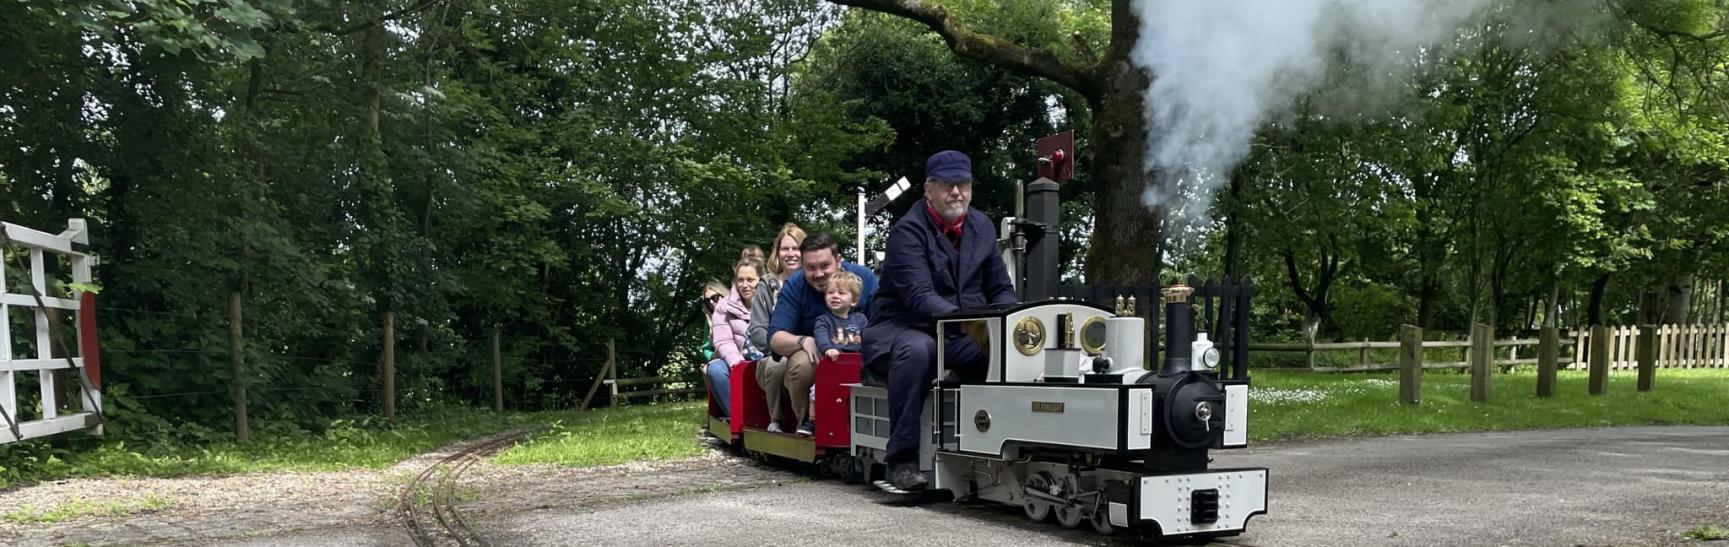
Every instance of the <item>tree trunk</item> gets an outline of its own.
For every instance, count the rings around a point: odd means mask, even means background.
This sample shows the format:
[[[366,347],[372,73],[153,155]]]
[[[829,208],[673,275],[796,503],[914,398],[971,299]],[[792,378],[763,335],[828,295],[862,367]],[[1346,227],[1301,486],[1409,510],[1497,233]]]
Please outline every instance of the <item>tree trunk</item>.
[[[1692,297],[1695,273],[1688,272],[1676,275],[1667,286],[1668,305],[1664,317],[1664,323],[1671,324],[1690,324],[1691,299]]]
[[[244,359],[243,316],[243,294],[239,289],[231,292],[229,307],[229,317],[231,360],[231,393],[233,409],[233,425],[236,442],[241,443],[249,442],[248,400]]]
[[[1611,274],[1603,273],[1592,284],[1590,291],[1587,315],[1585,321],[1589,326],[1606,325],[1605,320],[1603,302],[1607,286],[1610,280]]]
[[[1124,58],[1109,65],[1108,90],[1103,97],[1090,103],[1093,113],[1091,180],[1096,189],[1094,204],[1095,225],[1085,262],[1087,282],[1094,284],[1127,285],[1150,285],[1156,283],[1162,270],[1163,248],[1161,213],[1143,205],[1142,194],[1153,180],[1144,167],[1146,136],[1145,99],[1143,94],[1148,84],[1147,75]],[[1134,19],[1132,15],[1124,13],[1116,16]]]
[[[1550,292],[1543,313],[1542,325],[1545,327],[1558,327],[1558,322],[1559,308],[1558,308],[1560,289],[1560,283],[1557,281],[1552,283]]]
[[[386,307],[383,315],[381,369],[382,408],[384,417],[387,423],[394,424],[396,420],[395,365],[395,353],[394,312]]]
[[[1241,203],[1241,194],[1249,176],[1242,170],[1237,170],[1231,177],[1226,201],[1227,213],[1225,229],[1226,247],[1224,263],[1225,275],[1232,280],[1240,281],[1245,274],[1242,253],[1244,241],[1244,226],[1241,218],[1243,207]]]
[[[1313,344],[1317,342],[1319,330],[1322,323],[1321,317],[1314,309],[1306,310],[1302,329],[1304,341],[1309,344]]]
[[[943,38],[957,55],[1026,75],[1052,80],[1086,96],[1092,116],[1091,148],[1081,155],[1095,189],[1093,233],[1085,262],[1087,281],[1094,284],[1142,285],[1156,283],[1162,266],[1161,211],[1150,210],[1140,199],[1152,179],[1143,166],[1147,129],[1144,107],[1146,90],[1152,75],[1132,63],[1130,55],[1140,38],[1141,25],[1128,0],[1111,0],[1110,47],[1097,61],[1089,54],[1079,61],[969,29],[940,5],[909,0],[829,0],[834,3],[878,11],[922,23]]]
[[[1641,288],[1639,295],[1638,324],[1659,324],[1662,320],[1661,294],[1656,286],[1648,285]]]

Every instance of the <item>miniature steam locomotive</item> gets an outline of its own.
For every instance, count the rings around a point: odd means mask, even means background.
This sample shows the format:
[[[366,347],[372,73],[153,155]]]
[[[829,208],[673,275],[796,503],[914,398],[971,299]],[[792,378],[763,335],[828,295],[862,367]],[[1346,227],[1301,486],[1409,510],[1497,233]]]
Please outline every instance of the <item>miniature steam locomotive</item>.
[[[959,499],[1018,505],[1033,520],[1052,518],[1065,527],[1087,525],[1101,533],[1128,531],[1155,538],[1217,537],[1241,534],[1250,518],[1267,511],[1267,468],[1209,469],[1208,450],[1246,447],[1249,384],[1241,344],[1234,345],[1233,371],[1221,370],[1220,353],[1194,323],[1193,288],[1179,284],[1163,289],[1166,346],[1162,366],[1151,368],[1149,319],[1135,316],[1134,303],[1118,297],[1114,309],[1083,300],[1056,298],[1056,183],[1043,178],[1026,186],[1028,217],[1003,220],[1005,255],[1026,303],[1010,308],[955,314],[937,318],[939,344],[950,335],[969,336],[990,355],[988,370],[971,378],[945,370],[939,345],[938,372],[921,417],[924,424],[919,460],[931,483],[929,493],[948,493]],[[762,391],[755,385],[754,362],[733,367],[731,423],[719,420],[711,397],[710,432],[749,453],[815,463],[853,482],[880,476],[890,429],[887,387],[860,383],[858,355],[844,354],[816,366],[813,438],[770,432]],[[1239,311],[1234,329],[1246,330],[1247,314]],[[1246,309],[1246,293],[1237,305]]]

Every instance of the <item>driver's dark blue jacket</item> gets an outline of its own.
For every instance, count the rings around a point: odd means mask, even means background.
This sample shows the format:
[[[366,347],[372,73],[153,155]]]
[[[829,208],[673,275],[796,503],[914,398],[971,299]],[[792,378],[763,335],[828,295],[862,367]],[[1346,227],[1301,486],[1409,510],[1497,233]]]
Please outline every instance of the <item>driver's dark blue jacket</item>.
[[[927,210],[927,202],[921,198],[894,226],[889,236],[879,284],[869,312],[870,322],[863,335],[862,357],[868,374],[887,381],[890,394],[891,437],[887,448],[889,464],[915,459],[919,444],[919,416],[935,372],[934,317],[941,314],[1013,303],[1018,299],[997,246],[995,228],[983,213],[969,208],[958,246],[943,235]],[[988,360],[984,352],[963,335],[945,339],[945,364],[958,370],[981,369]]]

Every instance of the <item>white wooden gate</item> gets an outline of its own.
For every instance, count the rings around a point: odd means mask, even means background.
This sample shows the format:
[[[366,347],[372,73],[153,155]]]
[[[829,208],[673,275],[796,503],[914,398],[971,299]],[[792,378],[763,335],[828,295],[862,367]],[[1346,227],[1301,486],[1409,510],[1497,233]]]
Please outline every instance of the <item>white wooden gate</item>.
[[[45,264],[61,255],[68,259],[71,282],[84,285],[91,282],[92,257],[87,253],[88,235],[84,219],[70,219],[67,230],[59,234],[46,233],[8,223],[0,223],[5,238],[0,240],[0,307],[0,415],[0,444],[83,429],[100,436],[102,430],[100,379],[94,320],[94,294],[73,289],[63,297],[52,294]],[[30,419],[21,421],[17,389],[20,373],[36,373],[40,391],[40,410]],[[14,345],[13,308],[28,309],[34,336],[29,339],[33,355],[16,355]],[[74,315],[77,345],[69,347],[53,337],[59,329],[51,325],[50,309]],[[60,391],[54,371],[71,369],[72,386],[67,386],[69,413],[62,414],[56,399]],[[23,264],[19,258],[28,255],[28,286],[22,286],[13,279],[24,277],[7,269]]]

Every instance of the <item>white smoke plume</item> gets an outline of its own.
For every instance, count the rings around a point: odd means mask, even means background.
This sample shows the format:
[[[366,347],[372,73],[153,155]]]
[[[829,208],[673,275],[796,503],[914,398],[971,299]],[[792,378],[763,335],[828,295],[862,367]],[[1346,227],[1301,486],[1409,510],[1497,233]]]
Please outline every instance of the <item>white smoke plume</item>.
[[[1419,56],[1433,56],[1446,47],[1463,22],[1489,1],[1477,0],[1134,0],[1133,8],[1144,30],[1131,60],[1154,75],[1147,93],[1148,146],[1145,167],[1157,176],[1142,196],[1146,206],[1165,209],[1167,241],[1180,242],[1205,223],[1216,189],[1228,181],[1230,173],[1248,154],[1256,130],[1291,106],[1294,99],[1316,92],[1335,63],[1351,63],[1351,73],[1360,75],[1350,90],[1317,98],[1332,112],[1351,112],[1372,107],[1381,91],[1408,76]]]

